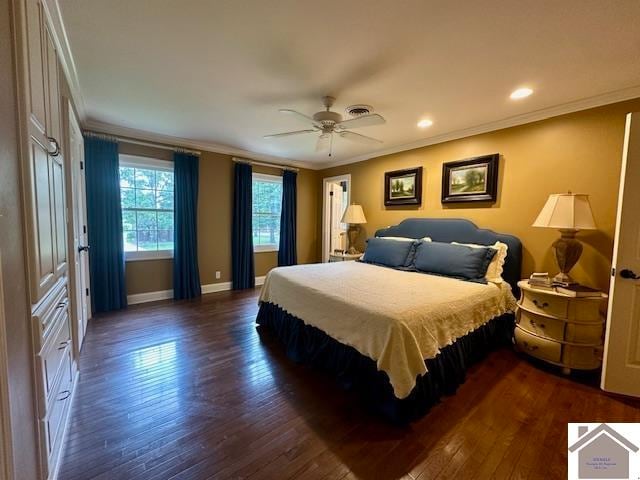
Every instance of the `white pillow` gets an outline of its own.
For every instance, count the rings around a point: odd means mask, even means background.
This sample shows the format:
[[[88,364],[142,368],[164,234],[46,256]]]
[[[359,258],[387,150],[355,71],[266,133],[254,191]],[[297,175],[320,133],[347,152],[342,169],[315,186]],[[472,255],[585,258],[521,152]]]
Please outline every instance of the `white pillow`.
[[[500,284],[504,281],[502,277],[503,269],[507,253],[508,247],[507,245],[498,241],[493,245],[487,245],[471,244],[452,242],[452,244],[468,246],[474,248],[492,248],[496,250],[496,254],[494,256],[487,269],[485,276],[486,280],[496,284]]]
[[[433,240],[429,237],[424,237],[420,239],[417,239],[406,237],[382,236],[384,237],[377,237],[391,240],[402,241],[413,241],[420,240],[428,242],[430,242]]]

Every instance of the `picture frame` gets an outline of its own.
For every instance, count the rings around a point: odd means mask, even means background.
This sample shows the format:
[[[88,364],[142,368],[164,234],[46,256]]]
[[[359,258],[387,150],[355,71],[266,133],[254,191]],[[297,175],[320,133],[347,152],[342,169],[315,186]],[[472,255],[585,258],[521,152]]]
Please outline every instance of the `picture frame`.
[[[443,164],[442,182],[441,203],[480,202],[495,202],[497,198],[499,159],[500,154],[496,153]]]
[[[422,167],[385,172],[384,203],[385,206],[411,205],[421,205],[422,201]]]

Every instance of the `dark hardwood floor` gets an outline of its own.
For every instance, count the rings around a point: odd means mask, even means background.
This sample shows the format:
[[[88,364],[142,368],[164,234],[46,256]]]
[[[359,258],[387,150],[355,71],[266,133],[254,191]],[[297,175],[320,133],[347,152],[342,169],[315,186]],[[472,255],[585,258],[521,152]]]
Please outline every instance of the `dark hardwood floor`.
[[[59,480],[90,479],[291,479],[356,479],[566,478],[567,422],[640,421],[639,403],[603,394],[593,379],[571,380],[533,363],[507,349],[499,350],[471,369],[466,382],[454,396],[446,397],[421,420],[406,427],[394,427],[361,409],[356,396],[340,389],[332,379],[288,360],[277,342],[267,337],[261,340],[254,325],[257,291],[210,294],[192,302],[165,302],[131,307],[126,312],[97,317],[91,323],[81,357],[81,372]]]

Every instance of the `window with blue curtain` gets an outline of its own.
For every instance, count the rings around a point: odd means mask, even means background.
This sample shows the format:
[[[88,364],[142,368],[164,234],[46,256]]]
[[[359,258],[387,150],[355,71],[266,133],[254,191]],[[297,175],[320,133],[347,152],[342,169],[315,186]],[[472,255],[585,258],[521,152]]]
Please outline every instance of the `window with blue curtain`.
[[[278,255],[278,265],[281,266],[297,265],[297,245],[296,241],[297,213],[297,172],[290,170],[283,171],[282,188],[282,203],[280,225],[280,237]]]
[[[197,225],[198,190],[199,172],[199,158],[193,155],[176,151],[174,155],[174,173],[175,177],[174,206],[175,211],[173,279],[174,299],[186,299],[201,296],[201,287],[198,264]]]
[[[92,311],[96,313],[121,309],[127,307],[124,260],[118,146],[117,142],[88,135],[84,140],[85,156],[85,172],[87,211],[87,226],[90,249],[89,253]]]
[[[232,237],[232,286],[234,290],[251,288],[255,287],[255,274],[253,240],[252,213],[252,168],[250,164],[242,163],[234,163],[234,191]]]
[[[252,173],[252,223],[253,247],[255,252],[261,252],[278,251],[280,240],[280,229],[283,185],[281,176],[270,175],[258,173]]]

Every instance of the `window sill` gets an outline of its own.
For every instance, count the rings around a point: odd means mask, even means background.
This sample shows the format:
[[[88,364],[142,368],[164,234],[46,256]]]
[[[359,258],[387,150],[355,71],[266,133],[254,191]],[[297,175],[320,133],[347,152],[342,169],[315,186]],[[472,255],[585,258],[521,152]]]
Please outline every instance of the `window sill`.
[[[279,247],[275,245],[262,245],[260,246],[255,246],[254,249],[254,253],[279,252]]]
[[[149,251],[147,252],[125,252],[125,262],[149,261],[154,260],[173,259],[173,251]]]

